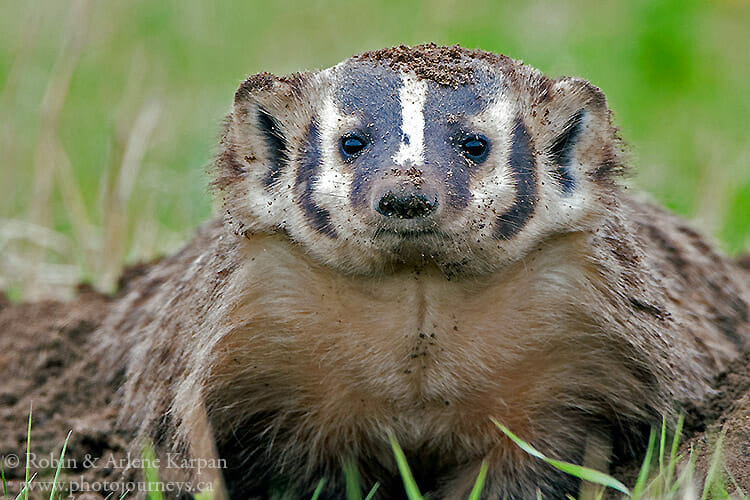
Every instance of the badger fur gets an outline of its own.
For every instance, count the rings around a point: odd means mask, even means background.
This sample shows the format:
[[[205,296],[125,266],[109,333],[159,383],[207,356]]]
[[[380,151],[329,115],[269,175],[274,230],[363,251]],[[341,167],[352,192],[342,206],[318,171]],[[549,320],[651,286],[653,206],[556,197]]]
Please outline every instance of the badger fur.
[[[551,457],[577,463],[592,460],[603,467],[641,451],[650,425],[673,420],[682,402],[702,400],[709,390],[707,380],[748,345],[750,278],[733,260],[719,254],[681,220],[625,194],[615,181],[625,168],[621,142],[602,91],[578,78],[551,79],[521,62],[483,51],[427,45],[363,53],[326,70],[281,77],[263,73],[248,78],[237,91],[215,158],[214,187],[223,201],[223,216],[206,224],[181,252],[164,260],[132,287],[98,335],[104,363],[124,373],[120,411],[123,423],[157,444],[157,450],[219,457],[227,462],[222,476],[231,498],[266,498],[277,487],[291,498],[309,498],[321,477],[327,479],[322,498],[344,498],[343,464],[353,465],[366,489],[380,481],[377,499],[405,497],[388,436],[399,441],[422,490],[437,499],[466,499],[483,461],[490,466],[482,498],[562,498],[579,490],[576,481],[524,452],[496,429],[493,418]]]

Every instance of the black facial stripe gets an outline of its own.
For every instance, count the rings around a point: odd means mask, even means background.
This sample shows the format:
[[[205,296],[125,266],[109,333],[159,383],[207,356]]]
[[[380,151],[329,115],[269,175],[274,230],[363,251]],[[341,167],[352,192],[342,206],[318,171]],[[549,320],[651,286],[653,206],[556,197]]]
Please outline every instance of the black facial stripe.
[[[534,213],[537,200],[537,183],[535,171],[535,158],[529,134],[521,118],[516,118],[513,130],[513,140],[510,154],[509,163],[515,182],[516,197],[510,208],[503,214],[498,217],[498,222],[494,233],[495,239],[509,240],[521,230]]]
[[[337,236],[334,228],[331,223],[330,214],[327,210],[318,206],[312,198],[314,186],[322,160],[320,148],[320,133],[317,124],[313,122],[309,125],[300,159],[300,163],[297,173],[295,187],[299,202],[308,220],[315,229],[333,238]]]
[[[425,116],[425,168],[430,169],[437,173],[441,183],[445,186],[446,205],[456,209],[461,209],[467,206],[472,197],[469,184],[473,163],[462,154],[458,145],[449,139],[461,134],[455,125],[446,124],[442,122],[432,121]]]
[[[575,180],[572,174],[570,167],[572,160],[572,153],[582,129],[584,110],[580,109],[568,122],[563,131],[555,140],[550,148],[549,155],[552,162],[558,166],[554,169],[556,179],[562,187],[564,193],[571,193],[575,187]]]
[[[360,208],[368,204],[370,191],[373,181],[392,174],[391,170],[394,166],[392,159],[399,149],[403,135],[400,97],[399,92],[402,82],[400,76],[384,66],[356,63],[350,63],[336,91],[336,100],[343,114],[358,116],[362,127],[356,131],[370,140],[366,149],[351,161],[353,177],[350,198],[352,206]]]
[[[431,81],[427,81],[427,93],[424,110],[425,130],[424,134],[426,167],[439,172],[446,189],[446,205],[458,209],[466,207],[472,198],[470,187],[470,179],[476,165],[462,154],[459,143],[464,136],[472,131],[467,128],[469,118],[481,112],[488,104],[487,96],[495,95],[493,88],[494,82],[491,75],[476,72],[472,81],[475,83],[456,88],[443,86]]]
[[[277,120],[261,107],[258,107],[257,112],[258,127],[259,127],[264,136],[268,152],[270,162],[270,166],[264,180],[265,186],[270,186],[278,180],[281,174],[283,167],[287,162],[288,156],[288,151],[286,141]]]

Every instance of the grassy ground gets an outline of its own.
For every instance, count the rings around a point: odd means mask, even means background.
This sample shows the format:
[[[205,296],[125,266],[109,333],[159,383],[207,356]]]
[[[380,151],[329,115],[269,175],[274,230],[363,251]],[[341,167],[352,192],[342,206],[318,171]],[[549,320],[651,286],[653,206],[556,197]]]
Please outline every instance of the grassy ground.
[[[748,500],[748,496],[732,486],[732,479],[723,475],[720,464],[723,433],[713,445],[715,449],[710,469],[701,481],[695,481],[695,461],[691,450],[689,457],[678,454],[682,424],[681,418],[677,430],[669,441],[665,425],[660,430],[652,429],[647,452],[632,490],[613,477],[593,469],[545,457],[531,445],[515,436],[511,431],[495,421],[498,428],[525,452],[564,472],[582,480],[578,500],[602,500],[606,498],[621,498],[625,500],[644,500],[657,498],[664,500],[695,498],[702,489],[701,499],[726,499]],[[26,436],[26,455],[25,480],[18,486],[20,491],[14,498],[9,492],[2,463],[0,463],[0,493],[3,499],[27,500],[31,498],[45,498],[45,491],[49,491],[49,500],[56,499],[55,492],[65,490],[66,482],[64,476],[58,484],[67,447],[72,431],[68,435],[63,443],[56,469],[46,471],[47,475],[54,473],[54,477],[37,476],[37,471],[32,470],[29,463],[32,421],[31,409]],[[153,447],[147,444],[143,451],[143,479],[146,483],[146,499],[151,500],[163,500],[164,483],[160,482],[160,472]],[[395,437],[391,436],[390,440],[408,500],[424,500],[403,452]],[[379,488],[377,482],[363,498],[362,486],[356,467],[351,465],[343,465],[346,479],[346,499],[351,500],[370,500]],[[487,471],[487,463],[483,461],[476,480],[467,500],[478,500],[484,487]],[[195,500],[208,500],[225,498],[226,492],[220,484],[213,484],[217,491],[212,488],[192,495]],[[326,479],[322,478],[310,500],[317,500],[326,486]],[[289,498],[289,492],[278,491],[270,493],[270,498],[281,500]],[[122,483],[123,488],[134,483]],[[616,497],[611,494],[615,491],[619,492]],[[71,484],[79,484],[74,479]],[[128,497],[127,493],[120,498]],[[566,495],[572,500],[576,498]]]
[[[699,227],[716,236],[728,252],[750,247],[750,146],[747,129],[750,106],[750,4],[747,0],[699,1],[687,0],[602,2],[598,0],[464,1],[452,0],[398,1],[268,2],[215,0],[0,0],[0,289],[10,289],[15,297],[65,293],[82,277],[104,288],[111,288],[123,261],[150,257],[175,249],[212,209],[204,167],[208,164],[220,121],[241,78],[263,70],[279,73],[329,66],[356,52],[401,43],[434,42],[484,48],[522,59],[552,75],[569,74],[585,77],[606,91],[624,137],[631,145],[637,173],[634,183],[677,212],[698,218]]]

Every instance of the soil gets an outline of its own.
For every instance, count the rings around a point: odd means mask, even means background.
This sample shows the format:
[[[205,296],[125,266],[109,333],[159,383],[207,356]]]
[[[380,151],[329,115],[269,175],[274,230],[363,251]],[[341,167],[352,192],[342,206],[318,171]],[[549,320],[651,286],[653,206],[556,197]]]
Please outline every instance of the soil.
[[[23,483],[26,471],[27,429],[31,412],[31,473],[37,473],[31,498],[49,498],[49,492],[42,491],[52,480],[66,435],[71,432],[61,473],[68,490],[97,489],[100,493],[87,493],[76,498],[104,498],[112,490],[118,499],[117,486],[133,480],[135,471],[121,464],[127,465],[128,434],[116,430],[116,412],[110,404],[117,393],[117,387],[107,384],[86,347],[89,337],[105,318],[113,299],[82,285],[75,300],[68,303],[49,301],[11,305],[5,296],[0,294],[0,424],[0,455],[10,498],[14,498]]]
[[[12,499],[24,482],[28,417],[33,404],[31,433],[32,473],[38,473],[31,498],[49,498],[40,488],[53,477],[60,451],[67,434],[72,430],[62,469],[63,486],[79,498],[120,498],[124,484],[137,484],[139,467],[127,453],[130,436],[118,427],[113,402],[117,397],[117,384],[97,371],[97,364],[86,347],[89,337],[102,322],[116,297],[108,297],[82,285],[74,301],[66,303],[52,301],[12,304],[0,292],[0,457]],[[698,455],[696,467],[700,477],[709,471],[714,443],[723,434],[723,456],[730,479],[747,494],[750,489],[750,353],[746,353],[715,379],[715,393],[703,406],[688,406],[683,438],[683,454],[694,448]],[[123,289],[149,267],[141,265],[130,268],[123,276],[120,284]],[[634,463],[614,472],[626,481],[641,464]]]
[[[731,364],[726,371],[720,374],[715,381],[716,393],[701,407],[692,409],[686,420],[689,439],[683,446],[681,452],[687,455],[691,449],[697,451],[696,471],[698,477],[705,477],[709,472],[714,456],[714,451],[719,447],[725,467],[723,472],[727,474],[730,486],[735,483],[745,496],[750,494],[750,351]],[[717,440],[721,440],[721,445],[717,446]]]
[[[481,60],[493,65],[507,66],[517,64],[508,57],[476,49],[466,49],[457,45],[444,47],[431,43],[421,45],[411,46],[404,45],[366,52],[353,57],[360,61],[370,61],[387,64],[394,69],[405,73],[414,72],[419,78],[432,81],[440,85],[456,88],[467,84],[474,83],[474,68],[466,61]]]

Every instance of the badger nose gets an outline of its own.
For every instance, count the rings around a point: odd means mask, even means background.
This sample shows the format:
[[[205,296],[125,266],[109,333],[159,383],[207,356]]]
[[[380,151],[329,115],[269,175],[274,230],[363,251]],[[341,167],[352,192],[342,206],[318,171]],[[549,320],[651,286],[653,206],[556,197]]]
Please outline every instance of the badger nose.
[[[402,219],[409,219],[422,218],[431,214],[439,206],[437,195],[431,200],[422,193],[399,193],[387,192],[379,201],[376,210],[381,214],[387,217],[396,217]]]

